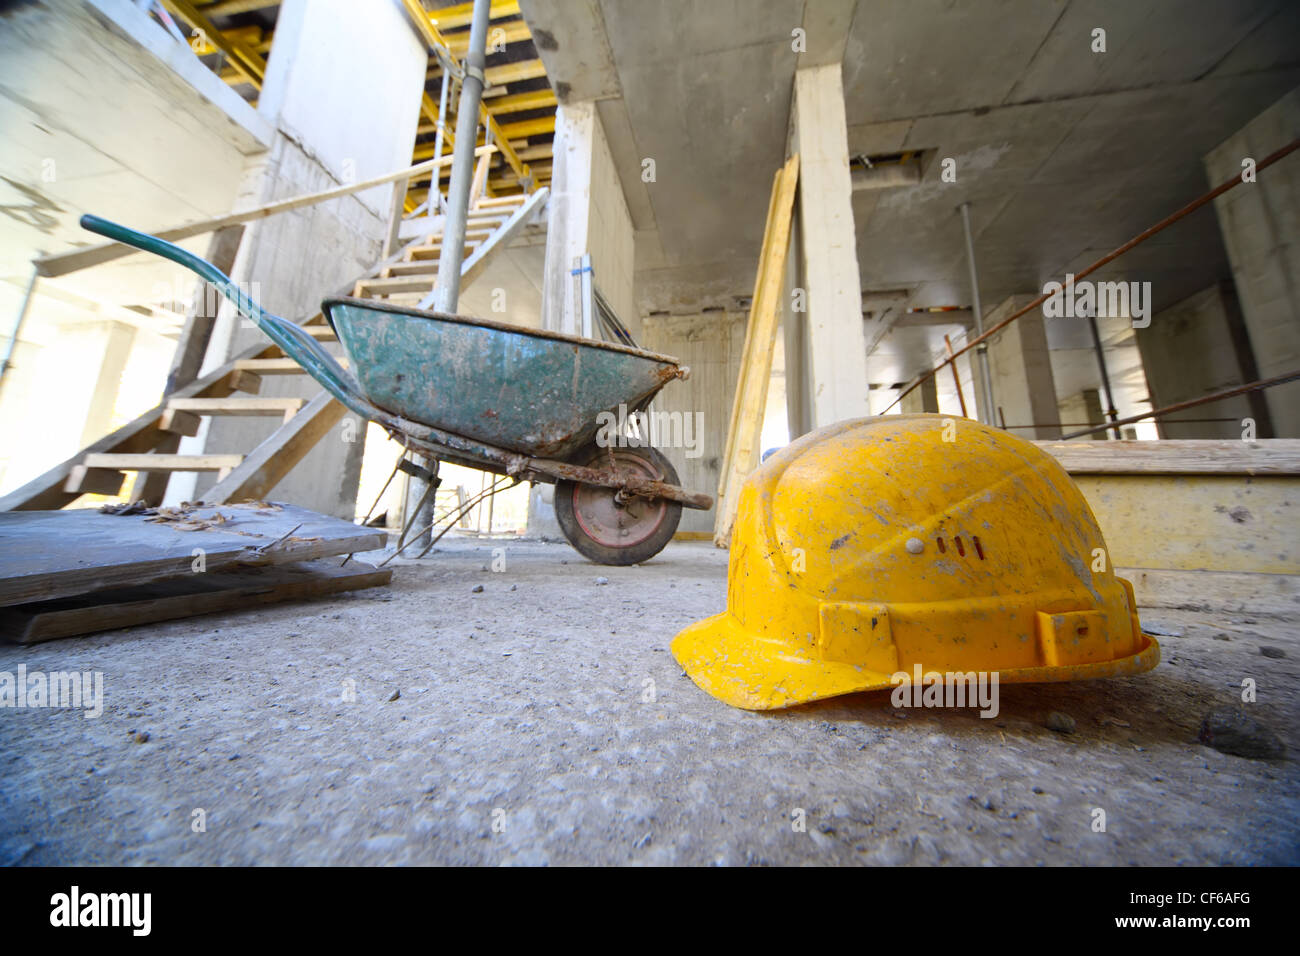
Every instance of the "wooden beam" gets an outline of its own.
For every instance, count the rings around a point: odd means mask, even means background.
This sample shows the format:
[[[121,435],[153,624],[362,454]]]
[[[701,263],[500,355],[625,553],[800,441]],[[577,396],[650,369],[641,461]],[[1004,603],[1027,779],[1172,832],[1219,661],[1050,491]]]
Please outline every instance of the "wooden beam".
[[[200,416],[187,411],[173,407],[169,407],[164,411],[159,423],[159,429],[180,436],[196,436],[201,428],[202,420]]]
[[[440,30],[450,30],[469,26],[472,20],[473,2],[468,2],[445,7],[439,10],[432,11],[429,15]],[[490,7],[490,19],[498,19],[520,15],[519,0],[493,0]]]
[[[341,566],[338,557],[272,567],[234,568],[224,571],[186,575],[128,587],[94,591],[84,595],[0,609],[0,636],[14,643],[28,644],[216,612],[233,611],[287,601],[311,599],[341,592],[388,585],[393,573],[356,560]]]
[[[160,0],[168,11],[184,20],[205,39],[227,56],[229,63],[260,91],[264,79],[267,64],[259,55],[237,39],[226,36],[219,30],[187,0]]]
[[[527,24],[523,19],[517,19],[501,24],[490,25],[487,37],[487,45],[489,56],[493,51],[493,45],[498,42],[507,44],[523,41],[531,40],[532,36]],[[463,58],[468,51],[469,37],[469,29],[453,33],[443,33],[449,53],[458,58]],[[448,29],[435,19],[435,23],[441,31]]]
[[[719,548],[728,546],[736,513],[741,485],[759,464],[759,442],[771,371],[791,229],[800,158],[795,153],[775,175],[742,356],[722,465],[722,477],[719,486],[714,541]]]
[[[554,108],[558,106],[558,102],[554,93],[551,89],[547,89],[531,91],[494,98],[487,102],[487,109],[493,116],[538,109]]]
[[[203,496],[206,502],[218,504],[246,499],[263,499],[343,416],[347,409],[327,393],[322,392],[309,402],[302,410],[259,445]],[[358,433],[364,437],[364,428]]]
[[[1056,457],[1070,474],[1181,474],[1300,475],[1300,439],[1261,439],[1253,442],[1234,440],[1195,440],[1034,442],[1037,446]]]

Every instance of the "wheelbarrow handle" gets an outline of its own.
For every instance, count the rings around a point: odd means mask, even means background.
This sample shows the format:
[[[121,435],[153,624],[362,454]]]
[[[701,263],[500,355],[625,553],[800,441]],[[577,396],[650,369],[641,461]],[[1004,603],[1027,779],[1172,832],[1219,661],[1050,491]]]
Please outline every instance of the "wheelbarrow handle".
[[[383,413],[364,398],[355,380],[334,357],[300,326],[264,310],[241,290],[230,278],[209,262],[172,243],[87,213],[80,218],[82,228],[116,241],[170,260],[189,269],[214,287],[235,306],[239,314],[253,322],[278,346],[346,407],[367,419],[378,419]]]

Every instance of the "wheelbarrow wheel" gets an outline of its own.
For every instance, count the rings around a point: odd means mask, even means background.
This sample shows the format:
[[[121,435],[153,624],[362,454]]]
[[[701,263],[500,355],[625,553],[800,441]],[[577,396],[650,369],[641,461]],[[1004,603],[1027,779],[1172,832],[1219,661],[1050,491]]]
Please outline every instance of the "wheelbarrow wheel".
[[[624,496],[616,489],[562,480],[556,483],[554,499],[558,522],[566,538],[579,553],[599,564],[625,566],[646,561],[661,551],[671,539],[680,521],[682,504],[667,499]],[[613,457],[619,471],[629,471],[638,476],[677,485],[681,482],[671,463],[655,448],[626,447],[613,450]],[[609,449],[595,448],[575,458],[573,463],[594,468],[609,468]]]

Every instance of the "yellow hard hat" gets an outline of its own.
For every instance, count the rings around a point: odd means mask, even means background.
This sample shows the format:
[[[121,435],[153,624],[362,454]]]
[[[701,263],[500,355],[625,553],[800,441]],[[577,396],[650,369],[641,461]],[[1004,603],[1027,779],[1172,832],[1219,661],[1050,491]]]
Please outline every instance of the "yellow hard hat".
[[[1099,527],[1084,497],[1058,462],[1026,440],[960,417],[901,415],[840,422],[803,436],[764,463],[742,486],[731,544],[726,611],[686,628],[671,643],[674,656],[698,686],[730,705],[755,711],[781,708],[841,694],[896,686],[895,674],[997,672],[999,682],[1042,682],[1128,675],[1152,669],[1159,661],[1159,644],[1140,629],[1132,585],[1114,573]]]

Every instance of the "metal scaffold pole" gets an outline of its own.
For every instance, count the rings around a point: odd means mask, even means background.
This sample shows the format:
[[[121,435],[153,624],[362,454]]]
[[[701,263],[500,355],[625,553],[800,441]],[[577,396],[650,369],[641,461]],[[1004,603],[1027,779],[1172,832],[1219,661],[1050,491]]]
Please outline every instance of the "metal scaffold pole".
[[[960,205],[964,230],[965,242],[970,277],[974,323],[977,337],[983,336],[983,317],[970,221],[969,211],[970,203],[965,202]],[[983,391],[983,401],[977,403],[980,421],[985,424],[996,424],[994,397],[986,343],[982,342],[977,346]]]

